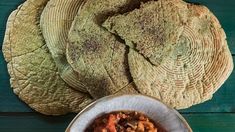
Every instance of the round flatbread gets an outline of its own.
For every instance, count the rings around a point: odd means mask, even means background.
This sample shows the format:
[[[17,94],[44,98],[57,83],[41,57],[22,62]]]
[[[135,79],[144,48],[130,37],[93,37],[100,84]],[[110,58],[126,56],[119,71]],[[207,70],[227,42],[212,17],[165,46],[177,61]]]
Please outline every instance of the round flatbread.
[[[106,29],[124,39],[130,47],[130,51],[128,55],[128,60],[131,74],[138,90],[142,93],[159,98],[164,102],[175,108],[180,109],[189,107],[195,104],[201,103],[213,97],[212,96],[231,74],[233,67],[232,57],[227,45],[226,36],[217,19],[205,6],[190,4],[180,0],[160,0],[156,1],[151,1],[141,5],[140,9],[137,9],[131,12],[114,16],[106,20],[103,25]]]
[[[166,2],[170,0],[163,1],[159,0],[157,2],[155,1],[146,2],[145,5],[143,2],[140,6],[140,10],[137,9],[126,13],[122,15],[118,14],[110,18],[103,23],[103,26],[111,32],[119,36],[124,39],[127,45],[133,49],[134,49],[144,56],[151,63],[156,66],[160,65],[170,54],[175,45],[175,43],[178,39],[183,30],[183,24],[180,19],[186,14],[183,11],[179,16],[178,12],[188,7],[172,2]]]
[[[81,4],[83,0],[50,0],[47,4],[42,13],[40,20],[40,24],[42,32],[46,42],[47,47],[48,47],[57,66],[62,79],[69,85],[75,89],[83,92],[87,92],[86,87],[82,82],[83,82],[83,77],[80,77],[72,68],[68,63],[66,57],[65,53],[66,51],[66,45],[68,41],[68,32]]]
[[[49,0],[28,0],[20,6],[16,10],[12,12],[8,20],[7,25],[7,30],[5,36],[3,47],[3,51],[5,58],[8,63],[8,68],[11,79],[10,80],[15,94],[32,108],[41,113],[49,115],[58,115],[65,114],[69,112],[78,112],[92,101],[88,94],[87,95],[71,89],[60,77],[56,66],[52,57],[46,46],[39,27],[39,18],[43,9],[48,1]]]
[[[73,23],[69,33],[69,38],[70,42],[67,46],[67,57],[68,61],[73,68],[78,73],[83,76],[85,85],[88,86],[88,91],[93,97],[97,98],[108,95],[117,93],[124,89],[130,89],[127,91],[133,91],[130,93],[136,93],[136,91],[131,82],[132,82],[128,68],[128,61],[127,59],[128,49],[125,44],[123,44],[121,39],[117,38],[112,34],[106,30],[101,26],[102,23],[108,16],[118,12],[127,10],[131,6],[127,6],[130,1],[136,3],[132,0],[87,0],[81,7]]]

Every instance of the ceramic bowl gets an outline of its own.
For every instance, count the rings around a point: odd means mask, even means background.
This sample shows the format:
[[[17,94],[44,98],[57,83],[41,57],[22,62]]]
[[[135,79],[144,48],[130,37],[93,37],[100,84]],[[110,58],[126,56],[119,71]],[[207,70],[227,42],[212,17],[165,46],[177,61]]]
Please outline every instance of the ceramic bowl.
[[[169,132],[190,132],[192,131],[190,127],[184,118],[175,110],[166,105],[157,99],[150,97],[142,95],[122,95],[120,96],[110,96],[104,97],[96,101],[88,106],[77,115],[70,124],[66,130],[66,132],[84,132],[85,129],[98,117],[106,113],[109,113],[114,111],[118,111],[129,110],[134,111],[141,112],[151,118],[154,122],[158,123],[163,127]]]

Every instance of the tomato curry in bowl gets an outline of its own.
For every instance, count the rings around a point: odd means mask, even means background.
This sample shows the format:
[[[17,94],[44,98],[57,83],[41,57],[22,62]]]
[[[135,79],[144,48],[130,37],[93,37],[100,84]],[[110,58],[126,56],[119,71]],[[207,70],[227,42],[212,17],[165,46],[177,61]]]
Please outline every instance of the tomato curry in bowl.
[[[166,130],[158,123],[156,123],[151,119],[144,114],[140,112],[132,111],[115,111],[117,112],[113,112],[106,114],[105,114],[95,119],[91,125],[86,128],[85,132],[166,132]]]
[[[166,105],[159,100],[155,98],[137,94],[132,95],[122,95],[116,96],[118,95],[107,96],[97,100],[88,106],[79,113],[73,120],[67,128],[65,132],[192,132],[191,128],[183,117],[175,110]]]

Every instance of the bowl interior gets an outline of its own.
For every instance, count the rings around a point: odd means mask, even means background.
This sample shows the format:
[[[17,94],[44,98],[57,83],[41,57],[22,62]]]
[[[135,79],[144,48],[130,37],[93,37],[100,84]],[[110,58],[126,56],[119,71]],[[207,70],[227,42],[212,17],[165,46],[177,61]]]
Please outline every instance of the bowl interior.
[[[121,96],[109,96],[98,100],[79,113],[71,123],[67,129],[66,132],[70,132],[85,131],[85,130],[93,121],[95,119],[99,116],[104,115],[102,114],[109,113],[115,111],[119,111],[128,110],[141,112],[148,116],[149,117],[154,121],[157,123],[161,124],[168,132],[187,132],[191,131],[191,130],[187,123],[184,119],[178,112],[173,109],[170,108],[158,100],[153,98],[141,95],[123,95]]]

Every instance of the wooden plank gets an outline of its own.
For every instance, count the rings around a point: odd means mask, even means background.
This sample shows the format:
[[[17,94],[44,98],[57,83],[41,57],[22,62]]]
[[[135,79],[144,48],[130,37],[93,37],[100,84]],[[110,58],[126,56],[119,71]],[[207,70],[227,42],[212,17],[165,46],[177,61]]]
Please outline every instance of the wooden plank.
[[[12,114],[8,116],[6,115],[1,115],[0,113],[0,131],[3,132],[46,132],[64,132],[69,123],[73,118],[76,115],[72,114],[64,116],[55,117],[51,116],[44,116],[39,114],[31,113],[29,114]]]
[[[223,113],[225,114],[185,114],[183,115],[190,125],[194,132],[234,132],[235,130],[235,114],[227,114]]]
[[[4,60],[1,51],[0,54],[0,64],[1,68],[0,73],[0,112],[28,112],[32,110],[24,103],[18,99],[18,98],[13,92],[12,88],[10,87],[9,76],[7,71],[6,64]]]
[[[18,114],[6,115],[0,115],[0,131],[3,132],[33,132],[31,131],[38,132],[63,132],[66,128],[69,123],[73,118],[76,114],[72,114],[58,117],[44,116],[37,114],[32,113],[30,114],[23,114],[25,113],[17,115]],[[194,132],[212,132],[210,131],[217,132],[234,132],[235,128],[235,114],[183,114],[183,115],[188,122],[192,128]]]
[[[235,83],[235,72],[234,70],[232,74],[230,77],[222,87],[217,91],[212,99],[212,100],[206,102],[198,105],[196,105],[188,109],[182,110],[180,111],[183,112],[235,112],[235,97],[234,92],[235,94],[235,87],[234,89]],[[32,110],[26,105],[19,100],[13,93],[9,85],[9,81],[8,74],[6,71],[5,63],[6,62],[0,61],[0,65],[4,67],[5,70],[0,70],[0,94],[1,92],[0,101],[0,112],[31,112]],[[235,61],[235,56],[234,59]]]
[[[228,40],[228,43],[233,54],[235,54],[235,14],[234,16],[235,8],[235,2],[232,0],[226,0],[226,2],[219,0],[188,0],[186,1],[199,3],[205,5],[217,16],[226,32]],[[24,1],[25,0],[1,0],[0,3],[0,10],[1,8],[0,17],[1,15],[0,22],[0,28],[1,26],[0,33],[0,42],[2,42],[3,37],[5,30],[5,24],[8,17],[11,11],[15,9],[18,5]]]
[[[183,110],[180,112],[235,112],[235,101],[233,93],[235,93],[235,88],[234,90],[235,82],[232,80],[235,80],[235,72],[223,86],[215,95],[213,99],[205,103],[191,107],[190,109]],[[191,1],[200,3],[208,6],[218,17],[221,21],[227,33],[230,47],[235,52],[235,45],[234,47],[235,37],[235,30],[235,15],[232,14],[235,12],[235,4],[232,0],[228,0],[225,2],[218,0],[189,0]],[[15,96],[12,91],[9,84],[9,76],[7,72],[6,64],[0,50],[0,67],[1,65],[0,74],[0,112],[31,112],[32,110]],[[4,33],[5,25],[7,18],[11,11],[15,9],[23,0],[0,0],[0,7],[1,10],[0,15],[0,30],[0,42],[2,42]]]
[[[14,111],[23,112],[28,112],[32,110],[26,105],[26,104],[19,100],[17,96],[15,95],[10,87],[9,77],[6,66],[6,62],[5,62],[1,49],[0,54],[0,112],[10,112]],[[5,28],[8,17],[11,12],[12,11],[17,8],[18,5],[24,1],[25,0],[1,0],[0,3],[0,10],[1,8],[0,17],[0,44],[2,50],[2,44],[4,37]]]

